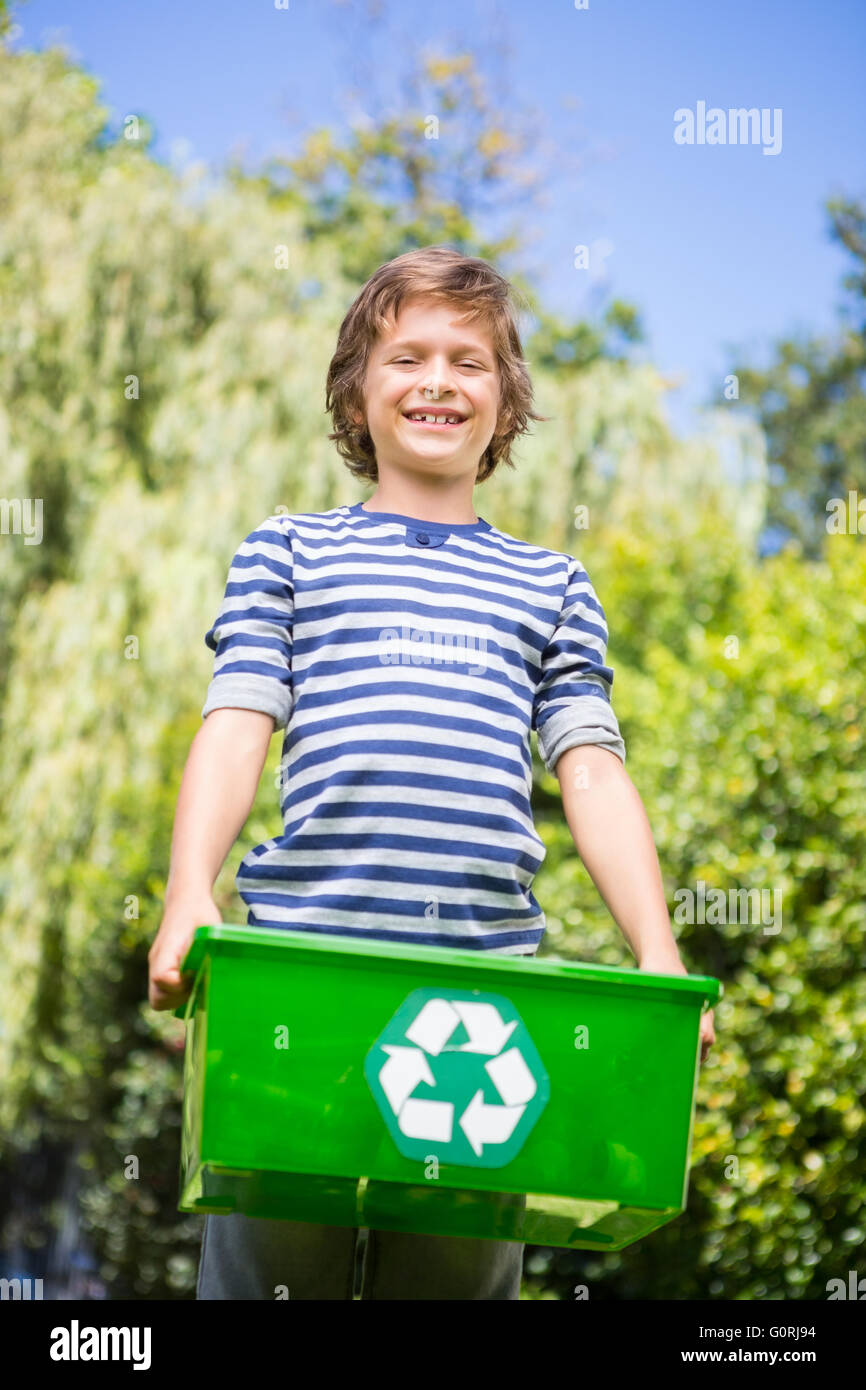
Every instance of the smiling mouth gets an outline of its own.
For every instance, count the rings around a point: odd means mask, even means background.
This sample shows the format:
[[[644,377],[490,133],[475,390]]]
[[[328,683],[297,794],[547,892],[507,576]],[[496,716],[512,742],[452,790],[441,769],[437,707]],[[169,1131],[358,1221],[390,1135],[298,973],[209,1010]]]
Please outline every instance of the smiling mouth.
[[[421,412],[404,413],[403,418],[419,427],[424,428],[440,430],[455,429],[464,423],[465,419],[455,415],[448,419],[445,412],[425,414]]]

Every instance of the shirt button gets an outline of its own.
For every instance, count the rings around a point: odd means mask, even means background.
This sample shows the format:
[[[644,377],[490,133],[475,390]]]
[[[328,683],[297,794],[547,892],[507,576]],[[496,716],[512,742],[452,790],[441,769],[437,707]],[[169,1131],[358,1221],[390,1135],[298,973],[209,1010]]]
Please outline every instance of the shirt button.
[[[422,532],[417,534],[417,540],[420,545],[428,545],[430,542],[430,536],[426,533]]]

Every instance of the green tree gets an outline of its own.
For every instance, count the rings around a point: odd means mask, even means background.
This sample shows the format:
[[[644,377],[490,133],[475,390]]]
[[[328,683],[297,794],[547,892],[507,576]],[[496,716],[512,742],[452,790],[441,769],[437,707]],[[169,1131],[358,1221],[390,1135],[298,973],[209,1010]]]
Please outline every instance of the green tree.
[[[832,339],[812,337],[785,338],[775,345],[775,359],[767,369],[741,364],[731,369],[739,379],[739,400],[755,409],[767,441],[770,486],[767,524],[784,536],[797,537],[810,559],[819,556],[827,537],[828,503],[837,498],[847,502],[849,490],[866,502],[866,249],[866,210],[861,202],[839,197],[827,201],[830,237],[850,254],[853,266],[842,282],[847,298],[842,310],[838,334]],[[866,533],[866,508],[861,531]]]

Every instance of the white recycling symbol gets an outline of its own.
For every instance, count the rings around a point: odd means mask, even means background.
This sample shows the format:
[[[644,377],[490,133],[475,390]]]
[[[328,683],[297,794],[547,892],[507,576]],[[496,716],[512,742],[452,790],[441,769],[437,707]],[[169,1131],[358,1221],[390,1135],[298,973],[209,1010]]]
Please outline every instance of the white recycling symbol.
[[[477,1157],[482,1155],[483,1146],[507,1142],[538,1087],[519,1049],[515,1046],[502,1051],[519,1020],[506,1023],[492,1003],[434,998],[427,1001],[404,1035],[414,1046],[383,1044],[381,1049],[389,1055],[379,1074],[379,1083],[397,1119],[399,1130],[409,1138],[450,1143],[454,1125],[454,1105],[451,1101],[416,1098],[412,1093],[421,1082],[435,1088],[436,1082],[427,1058],[445,1051],[484,1054],[492,1058],[483,1065],[503,1104],[487,1104],[479,1087],[457,1121]],[[447,1043],[462,1021],[469,1040],[452,1048]]]

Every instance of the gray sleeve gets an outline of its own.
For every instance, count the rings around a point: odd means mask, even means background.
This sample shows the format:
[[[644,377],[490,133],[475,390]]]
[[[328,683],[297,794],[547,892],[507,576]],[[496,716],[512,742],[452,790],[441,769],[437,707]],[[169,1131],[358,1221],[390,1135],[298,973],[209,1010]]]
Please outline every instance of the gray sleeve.
[[[554,773],[557,761],[564,752],[575,746],[591,744],[609,749],[625,764],[626,752],[616,716],[610,704],[592,697],[586,697],[579,702],[555,713],[547,720],[538,733],[540,754],[549,772]]]
[[[625,763],[625,746],[610,697],[614,676],[613,670],[605,664],[608,634],[604,613],[586,571],[578,561],[571,559],[566,588],[558,623],[542,654],[542,673],[534,698],[533,727],[537,730],[540,754],[548,770],[553,774],[559,757],[570,747],[592,744],[609,749]]]
[[[283,516],[271,516],[244,539],[231,562],[223,600],[217,618],[205,636],[206,645],[215,652],[213,674],[202,710],[202,719],[217,708],[233,707],[254,710],[273,715],[276,729],[287,726],[292,706],[291,660],[293,617],[293,573],[291,544]]]

